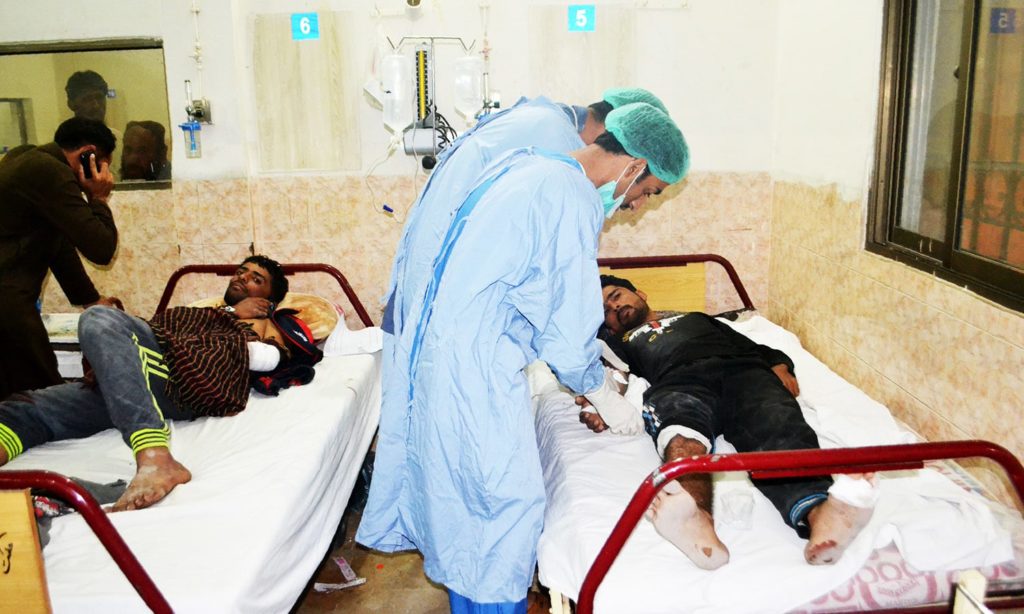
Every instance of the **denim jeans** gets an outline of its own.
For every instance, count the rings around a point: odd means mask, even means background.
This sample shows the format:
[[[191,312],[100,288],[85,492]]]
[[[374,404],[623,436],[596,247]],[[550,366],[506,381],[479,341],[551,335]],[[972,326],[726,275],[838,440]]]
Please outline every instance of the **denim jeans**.
[[[94,306],[85,311],[80,318],[78,332],[83,355],[92,366],[97,384],[93,389],[80,383],[68,383],[14,395],[0,404],[0,443],[11,460],[24,450],[49,441],[86,437],[109,428],[117,428],[134,453],[152,446],[168,446],[169,429],[164,419],[192,419],[190,414],[177,408],[164,394],[168,373],[158,344],[149,325],[143,320],[110,307]]]

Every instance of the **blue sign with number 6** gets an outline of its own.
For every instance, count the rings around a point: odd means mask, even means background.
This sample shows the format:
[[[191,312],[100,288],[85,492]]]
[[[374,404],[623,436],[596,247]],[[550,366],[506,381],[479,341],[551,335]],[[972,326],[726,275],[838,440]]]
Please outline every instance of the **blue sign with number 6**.
[[[570,5],[568,8],[568,30],[571,32],[591,32],[595,31],[595,5]]]
[[[292,36],[293,40],[314,40],[319,39],[318,17],[317,13],[299,13],[291,15],[291,22]]]

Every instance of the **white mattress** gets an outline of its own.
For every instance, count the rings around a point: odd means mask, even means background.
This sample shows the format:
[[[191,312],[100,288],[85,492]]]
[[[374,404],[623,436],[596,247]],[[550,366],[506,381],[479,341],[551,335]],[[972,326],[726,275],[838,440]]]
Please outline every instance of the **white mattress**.
[[[842,584],[857,573],[875,548],[895,542],[904,558],[920,569],[947,569],[996,563],[1013,557],[1010,537],[981,498],[957,487],[935,471],[888,473],[881,478],[882,496],[870,523],[835,566],[807,566],[802,555],[804,543],[742,473],[715,477],[716,528],[731,552],[731,562],[715,572],[701,571],[642,519],[596,593],[596,612],[782,612],[804,604]],[[578,409],[564,391],[549,391],[535,397],[537,432],[548,498],[544,529],[538,549],[540,583],[575,600],[589,567],[641,481],[660,463],[651,437],[592,433],[578,421]],[[899,428],[885,408],[833,373],[802,348],[795,336],[758,315],[734,327],[756,341],[785,351],[794,361],[801,388],[800,401],[809,424],[818,432],[822,448],[909,443],[909,434]],[[754,502],[752,515],[745,517],[728,512],[734,497]],[[716,444],[718,453],[735,451],[721,437]]]
[[[325,555],[350,495],[379,420],[380,398],[380,363],[379,354],[324,358],[311,385],[286,389],[276,398],[252,393],[247,409],[237,416],[172,423],[172,453],[193,473],[192,481],[175,489],[164,501],[149,509],[111,514],[110,519],[176,612],[284,612],[290,609]],[[71,514],[54,520],[44,556],[49,591],[55,612],[145,612],[145,605],[81,518]],[[44,469],[103,483],[134,476],[134,460],[117,431],[109,430],[87,439],[55,442],[31,450],[4,467],[10,469]]]

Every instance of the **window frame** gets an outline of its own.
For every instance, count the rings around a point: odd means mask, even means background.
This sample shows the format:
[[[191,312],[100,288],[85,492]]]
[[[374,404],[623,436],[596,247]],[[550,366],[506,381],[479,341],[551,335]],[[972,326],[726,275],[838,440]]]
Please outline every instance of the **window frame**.
[[[117,38],[50,41],[29,41],[0,43],[0,55],[23,55],[49,53],[108,51],[123,51],[159,49],[163,55],[165,51],[162,37],[119,37]],[[112,190],[119,191],[150,190],[167,190],[172,188],[173,175],[170,179],[164,179],[145,181],[116,181]],[[166,55],[162,59],[166,79]],[[170,138],[174,137],[169,124],[168,131]],[[169,103],[168,106],[168,118],[172,117]]]
[[[971,116],[975,69],[981,8],[981,0],[969,0],[965,2],[953,137],[944,240],[938,240],[898,227],[902,194],[908,114],[913,46],[913,27],[917,2],[913,0],[885,0],[882,44],[882,59],[874,176],[868,201],[868,218],[865,249],[869,251],[898,261],[952,282],[1002,305],[1024,312],[1024,272],[958,248],[963,217],[965,180],[968,169],[969,124]]]

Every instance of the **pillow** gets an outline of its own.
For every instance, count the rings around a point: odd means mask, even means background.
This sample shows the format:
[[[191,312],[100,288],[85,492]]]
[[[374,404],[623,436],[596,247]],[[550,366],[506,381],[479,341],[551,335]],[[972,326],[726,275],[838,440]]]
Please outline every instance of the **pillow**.
[[[341,309],[325,299],[315,295],[293,292],[289,292],[277,307],[298,310],[298,317],[309,326],[315,341],[319,342],[327,338],[337,325],[343,313]],[[222,297],[213,297],[200,300],[189,304],[190,307],[219,307],[225,304]]]

